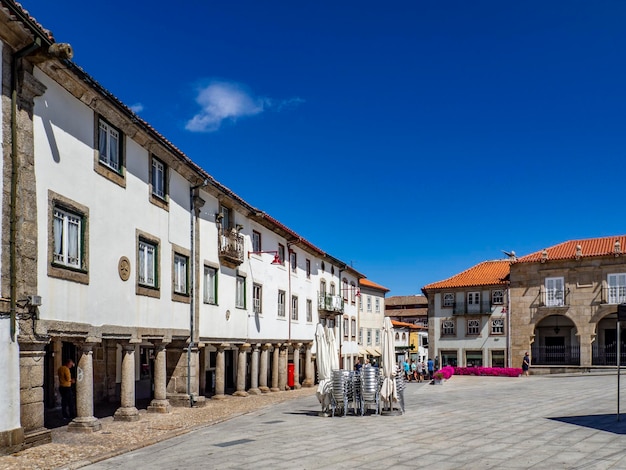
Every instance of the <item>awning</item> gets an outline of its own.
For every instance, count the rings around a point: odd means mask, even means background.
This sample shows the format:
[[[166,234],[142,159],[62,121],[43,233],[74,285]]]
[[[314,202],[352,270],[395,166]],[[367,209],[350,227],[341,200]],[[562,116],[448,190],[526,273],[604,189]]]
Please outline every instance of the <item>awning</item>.
[[[367,348],[359,347],[359,354],[358,352],[359,357],[364,357],[368,355],[369,355]]]
[[[380,349],[376,347],[374,348],[368,348],[369,354],[369,355],[377,357],[380,357],[381,355]]]

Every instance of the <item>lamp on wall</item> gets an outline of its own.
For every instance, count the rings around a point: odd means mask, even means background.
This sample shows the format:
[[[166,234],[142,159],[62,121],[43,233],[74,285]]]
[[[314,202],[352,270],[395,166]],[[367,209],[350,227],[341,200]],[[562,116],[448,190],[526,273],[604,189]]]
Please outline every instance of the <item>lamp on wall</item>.
[[[547,261],[548,257],[548,253],[546,249],[544,249],[541,254],[541,262],[544,263]]]
[[[554,330],[553,328],[555,334],[558,334],[560,331],[560,329],[558,325],[558,316],[555,316],[555,325]]]
[[[282,265],[283,263],[279,255],[278,251],[251,251],[249,252],[248,253],[248,257],[249,259],[251,254],[264,254],[262,253],[274,254],[274,258],[271,264],[276,265]]]

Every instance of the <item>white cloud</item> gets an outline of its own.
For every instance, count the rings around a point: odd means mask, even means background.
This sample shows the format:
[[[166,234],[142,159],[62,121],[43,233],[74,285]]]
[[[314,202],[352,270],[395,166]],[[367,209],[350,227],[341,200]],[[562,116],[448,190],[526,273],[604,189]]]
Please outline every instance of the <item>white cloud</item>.
[[[286,107],[292,107],[304,101],[298,98],[279,101],[264,97],[256,97],[242,85],[234,82],[215,81],[200,89],[195,101],[200,105],[201,109],[194,117],[187,122],[185,128],[193,132],[213,132],[219,129],[222,123],[227,120],[234,121],[242,117],[257,115],[268,109],[275,109],[279,111]]]
[[[131,104],[130,108],[133,112],[137,114],[142,112],[144,108],[144,107],[142,103],[136,103],[132,105]]]

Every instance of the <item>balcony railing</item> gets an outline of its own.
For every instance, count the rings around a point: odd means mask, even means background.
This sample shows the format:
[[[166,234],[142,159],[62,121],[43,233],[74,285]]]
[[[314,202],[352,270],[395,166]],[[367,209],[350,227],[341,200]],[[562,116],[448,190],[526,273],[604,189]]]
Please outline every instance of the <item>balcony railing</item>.
[[[242,235],[235,231],[224,231],[219,237],[219,254],[220,262],[228,267],[235,268],[244,262],[244,239]]]
[[[617,365],[617,344],[607,345],[606,346],[593,344],[592,351],[592,365]],[[622,343],[620,354],[620,364],[626,364],[626,344]]]
[[[612,304],[618,304],[626,302],[626,286],[611,286],[609,287],[603,287],[603,292],[602,299],[603,303]]]
[[[546,307],[565,307],[569,306],[569,289],[563,289],[559,290],[546,290],[541,292],[541,306]]]
[[[343,305],[344,301],[340,295],[333,295],[322,293],[320,293],[318,297],[318,309],[322,311],[334,312],[343,313]]]
[[[467,304],[464,302],[456,302],[453,308],[453,315],[476,314],[491,314],[491,305],[490,301],[486,300],[481,302],[480,304]]]
[[[532,365],[580,365],[580,345],[564,346],[558,345],[556,346],[532,346]]]

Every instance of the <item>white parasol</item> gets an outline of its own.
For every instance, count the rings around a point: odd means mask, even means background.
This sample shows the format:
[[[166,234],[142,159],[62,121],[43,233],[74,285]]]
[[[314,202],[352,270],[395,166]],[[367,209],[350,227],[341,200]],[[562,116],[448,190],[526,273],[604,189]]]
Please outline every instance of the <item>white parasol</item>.
[[[326,338],[328,347],[328,351],[330,356],[330,370],[337,370],[340,368],[339,365],[338,352],[337,348],[333,329],[329,328],[326,332]]]
[[[318,380],[317,398],[322,406],[322,411],[327,412],[330,405],[331,367],[329,351],[325,330],[321,323],[317,325],[315,337],[316,339],[316,357]]]
[[[383,381],[380,393],[382,399],[387,401],[391,410],[393,402],[398,402],[395,378],[396,368],[394,331],[389,317],[385,317],[384,320],[382,334],[382,367]]]

